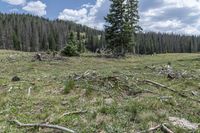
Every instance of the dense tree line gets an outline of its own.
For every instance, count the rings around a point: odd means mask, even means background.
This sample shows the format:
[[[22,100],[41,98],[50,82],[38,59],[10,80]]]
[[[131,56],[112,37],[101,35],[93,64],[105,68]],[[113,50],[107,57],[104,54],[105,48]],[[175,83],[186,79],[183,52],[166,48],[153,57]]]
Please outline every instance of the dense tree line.
[[[56,50],[60,50],[64,48],[70,39],[70,34],[73,33],[75,37],[74,37],[78,46],[78,51],[84,52],[87,49],[95,53],[98,49],[104,49],[108,47],[107,43],[105,41],[105,36],[103,31],[99,31],[91,28],[73,23],[74,22],[56,20],[52,21],[42,18],[30,15],[8,14],[0,14],[0,49],[9,49],[25,51],[37,51]],[[178,35],[174,34],[160,33],[156,33],[151,32],[147,33],[137,33],[134,40],[134,44],[135,48],[131,47],[128,48],[128,51],[132,53],[142,54],[165,53],[185,53],[185,52],[189,53],[200,52],[200,36]]]
[[[139,33],[137,34],[136,53],[140,54],[144,54],[163,53],[191,53],[200,52],[200,36],[178,35],[171,33],[172,34],[162,33],[156,33],[150,32],[148,33]]]
[[[36,51],[55,50],[59,50],[63,48],[66,44],[71,33],[73,32],[76,37],[76,39],[79,44],[79,48],[86,48],[94,52],[97,48],[104,47],[105,42],[104,41],[103,32],[84,26],[68,21],[55,20],[51,21],[43,18],[30,15],[8,14],[0,14],[0,48],[3,49],[9,49],[25,51]]]

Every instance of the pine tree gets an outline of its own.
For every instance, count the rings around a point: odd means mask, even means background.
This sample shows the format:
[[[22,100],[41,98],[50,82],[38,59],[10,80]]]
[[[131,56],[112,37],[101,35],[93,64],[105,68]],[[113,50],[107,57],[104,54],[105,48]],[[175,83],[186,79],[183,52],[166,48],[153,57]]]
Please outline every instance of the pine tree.
[[[136,32],[138,32],[142,30],[142,29],[138,24],[139,20],[138,9],[138,0],[128,0],[126,1],[127,9],[127,15],[131,30],[130,33],[131,31],[131,36],[130,47],[134,48],[132,50],[133,54],[135,54],[136,40]]]
[[[67,56],[77,56],[80,54],[78,52],[77,41],[75,40],[73,32],[71,32],[69,38],[68,37],[68,42],[64,49],[61,51],[62,55]]]
[[[126,52],[130,49],[131,45],[133,47],[135,43],[135,34],[138,28],[137,24],[139,20],[138,11],[138,1],[136,0],[111,0],[111,4],[110,11],[109,13],[105,19],[108,24],[108,25],[105,26],[105,34],[106,40],[108,44],[108,48],[112,50],[115,55],[120,56],[118,55],[124,56]]]
[[[109,13],[105,19],[108,24],[109,25],[105,25],[105,37],[108,44],[108,48],[112,50],[113,54],[117,55],[121,54],[123,55],[125,54],[123,42],[122,38],[123,38],[122,32],[124,24],[124,18],[125,8],[124,3],[123,5],[124,0],[111,0],[111,4]]]

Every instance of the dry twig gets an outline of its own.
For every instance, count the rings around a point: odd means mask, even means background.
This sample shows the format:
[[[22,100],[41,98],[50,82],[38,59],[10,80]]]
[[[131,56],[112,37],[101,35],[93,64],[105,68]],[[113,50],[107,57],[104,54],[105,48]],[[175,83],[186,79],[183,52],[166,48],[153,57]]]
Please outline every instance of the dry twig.
[[[200,103],[200,100],[194,99],[190,97],[175,90],[162,84],[158,83],[154,81],[148,80],[144,79],[146,80],[141,81],[141,82],[154,85],[158,87],[161,87],[166,89],[170,91],[175,93],[184,98],[189,99],[196,102]]]
[[[146,133],[154,131],[159,129],[160,127],[161,129],[161,125],[157,125],[157,126],[150,128],[147,130],[141,131],[136,133]]]
[[[76,114],[82,114],[87,112],[87,110],[82,110],[78,111],[69,112],[62,114],[59,118],[69,115]]]
[[[17,120],[13,120],[15,121],[11,121],[13,122],[20,127],[35,127],[50,128],[60,130],[66,132],[73,133],[77,133],[73,130],[69,129],[68,128],[56,125],[44,124],[38,124],[40,123],[32,124],[26,124],[22,123]]]
[[[163,132],[170,133],[175,133],[173,131],[168,128],[165,124],[163,124],[161,125],[161,129]]]
[[[150,128],[147,130],[141,131],[136,133],[147,133],[155,131],[159,129],[164,132],[167,133],[175,133],[172,131],[167,127],[166,126],[165,122],[164,124],[161,124],[154,127]]]
[[[32,87],[29,87],[28,90],[28,98],[31,94],[31,91]]]

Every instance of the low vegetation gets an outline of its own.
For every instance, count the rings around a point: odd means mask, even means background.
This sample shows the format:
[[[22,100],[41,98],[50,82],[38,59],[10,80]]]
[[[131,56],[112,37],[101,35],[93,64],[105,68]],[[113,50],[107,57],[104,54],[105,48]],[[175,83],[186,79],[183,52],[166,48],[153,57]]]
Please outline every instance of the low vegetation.
[[[51,55],[41,54],[42,61],[37,60],[31,61],[35,53],[28,53],[12,51],[8,51],[0,50],[0,66],[1,70],[0,81],[0,132],[5,133],[44,133],[57,132],[58,130],[43,128],[32,127],[20,128],[11,121],[16,119],[22,123],[35,123],[59,125],[73,130],[77,132],[86,133],[92,133],[96,132],[103,133],[121,133],[125,132],[132,133],[139,132],[157,126],[156,132],[160,133],[164,126],[176,133],[200,132],[200,128],[192,128],[185,126],[180,126],[174,122],[169,121],[178,119],[187,121],[194,125],[200,123],[200,104],[198,101],[200,98],[200,86],[199,82],[200,78],[200,58],[199,54],[165,54],[150,56],[128,56],[122,59],[102,58],[97,57],[93,54],[84,54],[79,57],[63,57],[59,59]],[[161,84],[167,88],[143,81],[148,80]],[[182,75],[174,78],[169,78],[168,75],[173,73]],[[12,81],[13,77],[17,77],[21,80]],[[175,92],[171,91],[168,88],[175,90]]]

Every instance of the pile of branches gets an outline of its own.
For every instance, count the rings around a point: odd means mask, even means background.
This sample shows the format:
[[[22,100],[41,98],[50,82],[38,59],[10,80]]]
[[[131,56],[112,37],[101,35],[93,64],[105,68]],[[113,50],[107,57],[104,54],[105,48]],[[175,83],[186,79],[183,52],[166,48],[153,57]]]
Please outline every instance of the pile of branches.
[[[107,92],[114,89],[114,90],[118,90],[120,91],[116,91],[121,93],[121,95],[136,95],[141,93],[143,92],[132,84],[129,83],[129,80],[127,76],[123,75],[117,75],[113,74],[112,76],[103,76],[96,72],[96,71],[89,70],[81,74],[75,74],[71,76],[70,75],[70,80],[71,79],[77,82],[85,83],[91,86],[92,89],[100,91],[107,91]]]
[[[178,71],[176,70],[170,65],[159,66],[159,67],[153,65],[151,66],[145,66],[145,68],[152,70],[152,71],[157,73],[159,75],[163,75],[167,77],[167,78],[172,80],[173,79],[177,79],[190,77],[190,75],[186,72],[188,71]]]
[[[51,52],[53,53],[37,53],[33,56],[31,61],[33,62],[36,61],[48,61],[59,60],[63,61],[67,59],[56,52]]]

